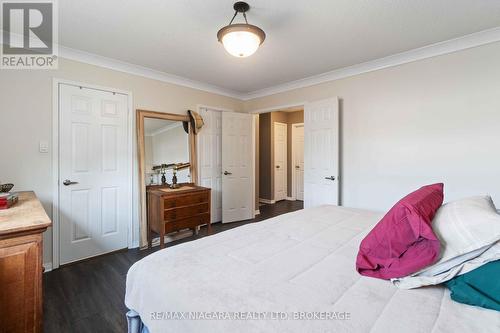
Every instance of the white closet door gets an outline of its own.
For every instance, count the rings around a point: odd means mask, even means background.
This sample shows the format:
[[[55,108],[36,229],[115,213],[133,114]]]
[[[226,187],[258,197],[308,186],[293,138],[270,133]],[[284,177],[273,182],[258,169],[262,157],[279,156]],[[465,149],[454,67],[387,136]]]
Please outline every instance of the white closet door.
[[[292,145],[294,166],[293,164],[292,170],[294,179],[295,189],[295,196],[296,200],[304,200],[304,124],[294,124],[292,128],[292,138],[293,142]]]
[[[60,221],[60,265],[127,247],[130,199],[129,187],[130,183],[130,158],[128,150],[128,99],[126,95],[98,90],[77,87],[70,85],[60,85],[59,95],[60,129],[60,161],[59,189],[60,193],[59,211]]]
[[[287,124],[282,123],[278,122],[274,122],[274,200],[276,201],[285,200],[287,196]]]
[[[304,141],[305,149],[304,154],[305,158],[304,163],[304,207],[310,207],[325,204],[339,204],[339,119],[338,100],[337,97],[308,103],[306,103],[304,113]]]
[[[254,173],[253,142],[254,138],[253,131],[253,116],[248,114],[229,112],[223,112],[222,117],[222,191],[223,223],[250,219],[254,217],[254,186],[253,181]]]
[[[203,119],[205,124],[198,134],[198,143],[199,185],[206,187],[211,188],[211,222],[218,222],[222,221],[222,159],[221,155],[222,137],[222,112],[205,108],[200,108],[199,112]]]

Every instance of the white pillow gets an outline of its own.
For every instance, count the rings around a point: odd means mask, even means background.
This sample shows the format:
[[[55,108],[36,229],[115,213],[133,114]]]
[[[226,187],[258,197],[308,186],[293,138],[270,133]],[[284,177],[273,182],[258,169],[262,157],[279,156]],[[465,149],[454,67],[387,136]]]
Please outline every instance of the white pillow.
[[[395,285],[404,289],[420,287],[425,285],[438,284],[449,280],[455,276],[465,273],[479,267],[483,264],[500,258],[499,245],[494,246],[500,239],[500,217],[490,196],[477,196],[448,203],[439,208],[433,220],[432,225],[434,232],[441,242],[441,258],[437,263],[409,276],[392,280]]]

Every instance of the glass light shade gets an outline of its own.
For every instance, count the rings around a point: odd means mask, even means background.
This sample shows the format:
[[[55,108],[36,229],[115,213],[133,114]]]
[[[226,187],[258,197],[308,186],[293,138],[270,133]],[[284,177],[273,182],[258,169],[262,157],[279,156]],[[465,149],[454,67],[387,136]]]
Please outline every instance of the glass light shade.
[[[218,32],[218,39],[223,45],[227,52],[236,57],[247,57],[255,53],[264,40],[265,38],[265,33],[258,27],[247,24],[235,24],[224,27]]]
[[[247,31],[234,31],[226,34],[222,39],[222,43],[227,52],[236,57],[246,57],[251,55],[256,52],[260,44],[260,40],[258,36],[251,32]]]

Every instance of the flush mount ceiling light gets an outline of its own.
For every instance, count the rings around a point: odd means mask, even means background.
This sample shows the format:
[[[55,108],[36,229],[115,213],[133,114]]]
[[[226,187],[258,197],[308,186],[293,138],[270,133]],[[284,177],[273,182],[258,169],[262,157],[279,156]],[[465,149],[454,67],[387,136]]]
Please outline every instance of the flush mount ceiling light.
[[[258,48],[264,41],[266,36],[263,30],[256,26],[248,24],[246,13],[251,7],[245,2],[236,2],[233,7],[235,11],[234,15],[228,25],[220,29],[217,34],[218,41],[222,43],[227,52],[236,57],[247,57],[256,52]],[[242,13],[246,23],[236,24],[232,24],[238,13]]]

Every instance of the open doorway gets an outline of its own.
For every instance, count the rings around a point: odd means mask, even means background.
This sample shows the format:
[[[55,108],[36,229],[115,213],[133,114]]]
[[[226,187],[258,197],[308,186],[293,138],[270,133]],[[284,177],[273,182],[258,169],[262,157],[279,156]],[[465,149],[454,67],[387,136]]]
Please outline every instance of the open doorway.
[[[258,169],[259,173],[258,182],[258,199],[260,205],[273,205],[285,201],[300,201],[295,203],[301,205],[304,197],[304,112],[303,107],[299,106],[259,114],[258,143]]]

